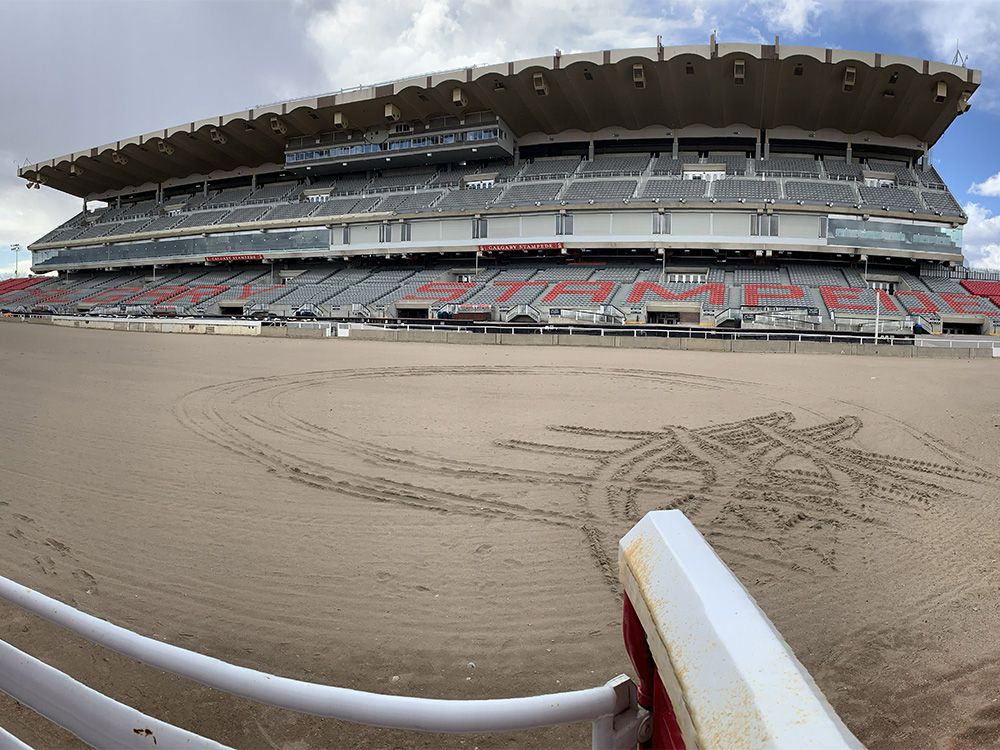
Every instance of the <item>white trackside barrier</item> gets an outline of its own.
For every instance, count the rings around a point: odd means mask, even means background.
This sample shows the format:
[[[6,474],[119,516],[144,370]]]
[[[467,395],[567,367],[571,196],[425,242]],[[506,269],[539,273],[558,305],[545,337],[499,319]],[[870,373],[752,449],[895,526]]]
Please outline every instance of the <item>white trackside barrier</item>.
[[[679,510],[649,512],[620,542],[620,574],[626,595],[625,634],[627,646],[640,677],[639,698],[642,705],[652,701],[654,747],[712,750],[843,750],[862,747],[832,709],[814,682],[761,609],[701,535]],[[630,636],[630,608],[641,625],[645,645]]]
[[[602,686],[559,694],[492,700],[441,700],[376,694],[283,678],[228,663],[134,633],[0,577],[0,598],[103,646],[154,667],[260,703],[321,716],[377,726],[432,732],[510,731],[587,721],[592,723],[592,748],[622,750],[639,747],[669,750],[846,750],[861,747],[831,708],[803,667],[747,592],[680,511],[659,511],[648,514],[620,543],[620,569],[625,595],[623,626],[626,648],[639,676],[639,686],[623,674]],[[94,746],[219,748],[220,744],[152,718],[108,698],[0,640],[0,690]],[[0,727],[0,750],[24,750],[27,746]]]

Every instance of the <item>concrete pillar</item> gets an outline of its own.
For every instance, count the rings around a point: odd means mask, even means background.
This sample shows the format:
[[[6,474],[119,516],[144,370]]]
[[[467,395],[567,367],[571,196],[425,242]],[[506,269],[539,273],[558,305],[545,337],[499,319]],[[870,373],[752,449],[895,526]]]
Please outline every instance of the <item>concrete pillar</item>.
[[[592,138],[588,140],[588,160],[593,162],[594,156],[594,142]]]
[[[207,197],[208,191],[208,182],[206,179],[203,183],[203,197]]]
[[[515,144],[513,151],[514,165],[519,167],[520,163],[520,158],[519,147]]]
[[[846,161],[851,164],[852,161],[852,142],[848,141],[846,149]]]
[[[764,148],[763,159],[770,159],[770,150],[769,136],[766,130],[764,132]]]
[[[254,172],[251,176],[251,185],[252,191],[256,191],[257,185],[257,176]]]
[[[672,143],[672,157],[676,160],[679,156],[679,140],[677,136],[674,136]]]

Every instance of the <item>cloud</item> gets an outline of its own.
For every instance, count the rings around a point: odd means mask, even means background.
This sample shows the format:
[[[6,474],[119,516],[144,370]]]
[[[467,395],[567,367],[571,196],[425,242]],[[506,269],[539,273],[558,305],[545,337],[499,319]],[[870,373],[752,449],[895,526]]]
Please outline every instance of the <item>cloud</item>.
[[[997,11],[997,0],[965,0],[961,2],[918,2],[906,5],[889,3],[886,9],[898,16],[904,24],[909,16],[914,19],[937,59],[951,63],[957,48],[968,57],[968,67],[984,70],[983,84],[973,100],[974,105],[993,110],[1000,109],[1000,94],[991,81],[1000,70],[1000,46],[995,42],[1000,36],[1000,15]]]
[[[79,199],[48,188],[37,190],[26,190],[23,181],[12,174],[13,168],[0,172],[0,278],[14,274],[15,258],[9,247],[18,243],[24,248],[78,212],[81,207]],[[25,248],[18,255],[18,266],[23,276],[30,266],[30,254]],[[0,164],[10,164],[14,161],[9,155],[0,151]]]
[[[968,192],[974,194],[989,197],[1000,197],[1000,171],[993,175],[982,182],[974,183],[970,186]]]
[[[762,17],[775,32],[785,32],[797,35],[812,35],[817,33],[816,27],[821,13],[829,13],[831,9],[829,0],[823,5],[817,0],[758,0],[754,4]]]
[[[535,0],[386,0],[375,18],[367,5],[351,2],[311,5],[311,14],[305,22],[307,46],[324,71],[331,87],[340,88],[484,63],[551,54],[557,46],[566,52],[655,45],[657,32],[662,35],[665,44],[686,42],[708,33],[715,23],[714,10],[722,6],[721,0],[675,0],[668,8],[644,7],[635,2],[608,3],[603,0],[554,0],[546,3]]]
[[[989,209],[975,202],[965,203],[964,209],[968,217],[968,222],[963,229],[963,249],[967,266],[985,268],[1000,270],[1000,215],[994,213]]]

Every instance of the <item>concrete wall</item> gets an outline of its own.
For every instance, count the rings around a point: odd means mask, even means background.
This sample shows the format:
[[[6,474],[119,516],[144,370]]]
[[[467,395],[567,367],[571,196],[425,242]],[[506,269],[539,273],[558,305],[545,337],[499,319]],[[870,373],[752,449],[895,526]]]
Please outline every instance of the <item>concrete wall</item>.
[[[52,316],[51,323],[58,326],[104,330],[165,333],[210,334],[221,335],[260,336],[261,327],[260,323],[251,321],[232,321],[190,320],[178,321],[167,319],[147,319],[79,318],[68,316]]]

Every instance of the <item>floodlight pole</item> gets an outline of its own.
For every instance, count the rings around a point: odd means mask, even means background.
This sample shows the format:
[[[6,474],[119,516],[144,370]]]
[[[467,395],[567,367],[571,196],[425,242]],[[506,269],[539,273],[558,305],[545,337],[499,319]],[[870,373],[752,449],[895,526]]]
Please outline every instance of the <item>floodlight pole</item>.
[[[17,278],[19,271],[19,253],[22,249],[22,245],[15,243],[10,246],[10,250],[14,253],[15,259],[15,269],[14,274]]]

